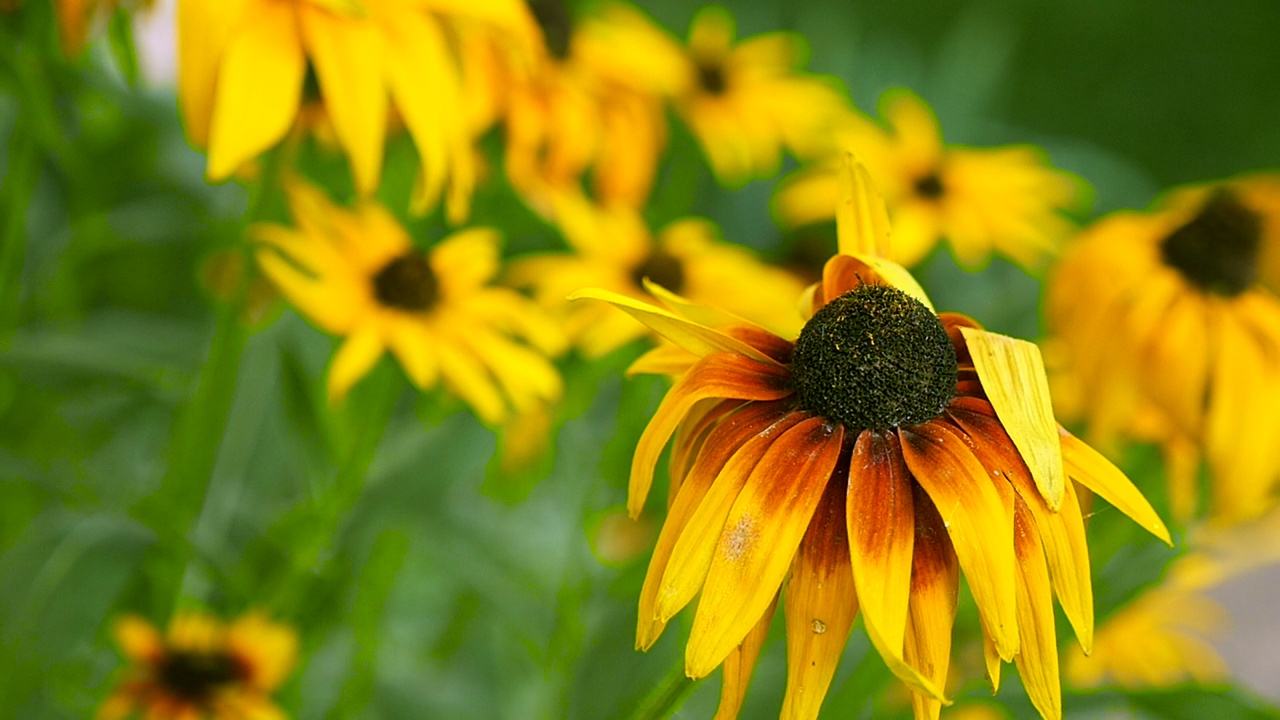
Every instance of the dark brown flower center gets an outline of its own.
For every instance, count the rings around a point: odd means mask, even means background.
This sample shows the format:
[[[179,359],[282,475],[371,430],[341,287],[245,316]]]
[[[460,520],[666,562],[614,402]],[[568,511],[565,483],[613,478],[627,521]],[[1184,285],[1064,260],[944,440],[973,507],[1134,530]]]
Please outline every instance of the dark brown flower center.
[[[1256,265],[1262,233],[1261,219],[1256,213],[1242,205],[1230,190],[1220,189],[1211,195],[1197,215],[1165,238],[1159,247],[1165,264],[1177,270],[1189,281],[1207,292],[1228,296],[1239,295],[1255,281]]]
[[[553,57],[563,60],[568,56],[572,31],[570,15],[563,0],[528,0],[528,5],[541,30],[547,50]]]
[[[643,262],[632,270],[631,276],[633,281],[639,286],[644,278],[648,278],[652,282],[668,290],[678,293],[682,291],[686,279],[682,260],[675,256],[660,249],[655,249]]]
[[[241,679],[241,670],[238,663],[226,653],[218,652],[211,653],[176,651],[168,653],[159,668],[158,682],[169,692],[185,699],[196,702],[208,700],[221,688]]]
[[[380,269],[372,278],[376,298],[384,306],[409,311],[422,311],[431,308],[439,298],[439,288],[438,281],[426,257],[418,252],[411,251],[406,254],[393,259]]]
[[[699,86],[707,93],[713,95],[719,95],[727,91],[727,80],[722,63],[718,61],[704,59],[698,61],[697,65]]]
[[[801,409],[838,422],[853,430],[882,430],[921,423],[938,416],[953,397],[957,378],[957,361],[953,346],[939,318],[915,298],[891,286],[866,284],[848,292],[824,306],[807,322],[796,341],[792,362],[792,378]]]
[[[935,171],[916,180],[914,184],[914,190],[916,195],[922,198],[932,200],[936,200],[942,197],[945,192],[945,188],[940,177]]]

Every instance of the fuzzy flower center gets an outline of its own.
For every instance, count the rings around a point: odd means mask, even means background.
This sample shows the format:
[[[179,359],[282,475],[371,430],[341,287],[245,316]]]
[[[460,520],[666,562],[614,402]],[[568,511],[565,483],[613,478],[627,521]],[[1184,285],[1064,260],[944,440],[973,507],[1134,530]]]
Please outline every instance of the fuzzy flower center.
[[[852,430],[882,430],[921,423],[938,416],[953,397],[957,376],[957,361],[952,344],[939,318],[915,298],[891,286],[866,284],[847,293],[825,305],[805,324],[795,345],[792,363],[793,382],[802,409],[838,422]]]
[[[426,257],[420,253],[411,251],[406,254],[393,259],[381,268],[373,277],[373,285],[376,298],[384,306],[409,311],[423,311],[433,306],[439,298],[439,286],[438,281]]]
[[[727,79],[722,65],[719,61],[702,60],[697,63],[698,82],[703,91],[711,95],[721,95],[727,90]]]
[[[647,278],[652,282],[668,290],[678,293],[682,291],[686,279],[682,260],[675,256],[661,249],[655,249],[644,261],[632,270],[631,277],[637,286],[641,286],[643,278]]]
[[[571,25],[570,16],[563,0],[529,0],[528,5],[542,32],[547,50],[554,58],[562,60],[568,57],[571,37]]]
[[[1252,284],[1256,275],[1256,265],[1262,233],[1261,221],[1257,214],[1242,205],[1230,191],[1222,189],[1214,193],[1195,217],[1166,237],[1159,248],[1165,264],[1177,270],[1189,281],[1205,291],[1230,297],[1240,294]]]
[[[173,651],[168,654],[159,668],[159,683],[173,694],[192,701],[203,701],[212,697],[218,689],[235,681],[240,677],[239,667],[234,659],[225,653],[216,652],[212,653]]]
[[[914,190],[916,195],[922,198],[930,200],[936,200],[942,197],[945,192],[945,188],[939,175],[935,171],[917,179],[914,185]]]

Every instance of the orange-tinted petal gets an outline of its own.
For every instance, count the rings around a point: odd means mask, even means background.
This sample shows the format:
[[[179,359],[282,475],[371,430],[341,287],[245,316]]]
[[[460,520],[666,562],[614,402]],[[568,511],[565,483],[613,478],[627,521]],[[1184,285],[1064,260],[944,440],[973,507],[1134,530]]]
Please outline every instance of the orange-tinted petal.
[[[1025,504],[1018,498],[1015,513],[1015,544],[1017,556],[1017,591],[1020,650],[1015,659],[1023,684],[1034,706],[1046,720],[1061,719],[1061,686],[1050,581],[1039,534]]]
[[[633,518],[639,516],[652,482],[654,468],[661,452],[677,426],[698,401],[707,399],[776,400],[791,395],[788,370],[776,364],[767,365],[742,356],[725,353],[714,353],[703,358],[671,388],[643,433],[636,448],[630,476],[628,507]]]
[[[147,621],[135,615],[126,615],[115,622],[113,629],[116,642],[127,657],[136,662],[153,664],[163,659],[165,652],[164,642],[159,632]]]
[[[816,718],[845,648],[858,608],[846,533],[844,488],[837,475],[828,485],[796,555],[786,590],[785,607],[787,626],[787,659],[788,677],[781,718],[791,720]]]
[[[843,427],[832,425],[822,418],[810,418],[778,436],[751,474],[726,519],[702,593],[686,654],[686,671],[690,677],[701,677],[711,672],[745,636],[777,592],[834,469],[843,439]]]
[[[958,561],[943,520],[935,507],[919,486],[915,486],[915,536],[910,595],[910,607],[904,650],[906,660],[936,687],[945,687],[950,660],[952,629],[956,613],[959,572]],[[912,702],[916,719],[937,720],[942,704],[937,698],[913,691]]]
[[[738,647],[733,650],[725,659],[722,670],[722,686],[719,705],[714,720],[732,720],[737,717],[744,701],[751,679],[775,612],[777,599],[776,594],[774,600]]]

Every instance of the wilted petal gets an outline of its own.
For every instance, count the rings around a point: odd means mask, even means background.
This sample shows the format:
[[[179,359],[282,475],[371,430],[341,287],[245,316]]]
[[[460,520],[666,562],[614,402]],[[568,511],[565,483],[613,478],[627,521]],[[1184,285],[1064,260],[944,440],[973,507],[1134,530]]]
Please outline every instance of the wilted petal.
[[[957,558],[941,516],[923,491],[917,486],[914,492],[916,512],[914,552],[910,595],[910,610],[904,648],[906,660],[938,688],[945,688],[950,659],[952,629],[956,613],[959,571]],[[942,704],[937,698],[913,691],[912,701],[916,719],[937,720]]]
[[[1061,686],[1050,582],[1040,538],[1025,503],[1019,499],[1016,504],[1015,521],[1015,542],[1017,557],[1018,619],[1021,649],[1015,659],[1023,684],[1034,706],[1046,720],[1061,719]]]
[[[722,669],[722,685],[719,704],[714,720],[732,720],[737,717],[746,695],[751,679],[775,612],[777,599],[777,595],[767,609],[739,646],[726,657]]]

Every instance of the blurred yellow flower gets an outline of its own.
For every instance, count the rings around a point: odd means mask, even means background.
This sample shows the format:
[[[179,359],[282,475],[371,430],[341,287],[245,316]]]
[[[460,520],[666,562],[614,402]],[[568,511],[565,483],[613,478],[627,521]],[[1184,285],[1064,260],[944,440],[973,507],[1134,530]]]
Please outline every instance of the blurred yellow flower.
[[[598,357],[647,334],[645,327],[603,305],[566,302],[567,295],[583,287],[597,286],[640,300],[653,299],[643,285],[645,279],[663,288],[748,318],[781,333],[798,330],[801,320],[796,300],[804,286],[788,272],[764,264],[748,249],[722,241],[717,227],[705,219],[691,218],[674,221],[654,236],[636,210],[623,206],[607,208],[593,204],[580,193],[561,193],[554,195],[554,215],[574,253],[548,253],[513,261],[507,279],[515,285],[531,287],[537,299],[562,317],[568,337],[589,357]]]
[[[228,625],[202,612],[189,611],[176,613],[163,637],[150,623],[136,616],[125,616],[116,622],[114,632],[118,645],[132,664],[127,675],[99,709],[97,720],[118,720],[135,715],[153,720],[243,720],[247,718],[270,720],[287,717],[269,697],[285,679],[295,663],[297,640],[294,630],[256,613],[246,614]]]
[[[328,382],[330,399],[340,400],[389,348],[415,386],[426,389],[440,382],[470,405],[481,419],[492,424],[560,397],[561,377],[546,356],[563,350],[563,336],[537,304],[507,288],[487,286],[500,266],[497,232],[477,227],[455,233],[425,253],[414,247],[407,233],[383,207],[366,202],[351,211],[334,206],[316,189],[294,179],[286,186],[297,229],[271,225],[255,227],[258,262],[286,299],[322,330],[346,337],[330,364]]]
[[[1082,232],[1063,257],[1047,284],[1047,317],[1050,331],[1063,347],[1063,370],[1088,391],[1082,411],[1099,442],[1109,443],[1122,434],[1159,435],[1133,427],[1133,418],[1155,414],[1165,442],[1175,455],[1191,456],[1171,465],[1170,490],[1174,513],[1185,520],[1195,512],[1199,458],[1202,453],[1211,473],[1211,517],[1231,523],[1256,516],[1272,505],[1280,474],[1280,416],[1274,411],[1280,400],[1280,299],[1262,283],[1267,261],[1280,248],[1280,184],[1275,176],[1257,176],[1181,189],[1160,200],[1150,212],[1121,212],[1105,217]]]
[[[433,206],[447,184],[449,217],[457,222],[466,215],[475,175],[471,133],[464,119],[457,63],[449,44],[447,19],[454,16],[478,18],[499,27],[511,28],[511,42],[519,42],[525,8],[518,0],[480,0],[466,4],[440,0],[178,0],[179,95],[189,138],[198,146],[208,148],[208,178],[221,181],[285,137],[295,123],[302,101],[306,75],[312,71],[338,141],[350,159],[356,188],[366,195],[379,185],[389,110],[395,106],[417,147],[422,162],[417,205]]]
[[[961,264],[970,268],[984,264],[993,250],[1026,267],[1037,267],[1054,254],[1073,226],[1060,213],[1078,206],[1081,181],[1047,165],[1044,151],[1032,146],[973,148],[944,145],[935,115],[925,102],[911,92],[899,89],[885,93],[879,105],[888,130],[863,115],[850,114],[836,134],[839,151],[851,150],[859,156],[886,197],[895,229],[891,259],[908,266],[917,264],[944,238]],[[774,200],[775,215],[782,226],[792,227],[831,219],[837,193],[838,152],[788,176],[780,185]]]
[[[1056,594],[1083,647],[1092,646],[1093,610],[1089,560],[1075,482],[1093,490],[1167,542],[1169,533],[1143,497],[1116,467],[1054,423],[1036,346],[984,331],[966,316],[936,312],[904,268],[856,249],[880,247],[887,224],[865,175],[843,178],[842,253],[831,259],[811,296],[811,315],[794,342],[759,327],[713,328],[692,319],[698,307],[673,303],[665,309],[597,288],[577,295],[611,302],[699,357],[670,390],[640,439],[633,461],[628,505],[633,518],[643,509],[659,456],[672,437],[670,508],[656,545],[639,601],[637,647],[649,649],[673,616],[700,594],[686,653],[686,673],[697,679],[724,665],[720,717],[736,717],[777,601],[783,595],[788,647],[788,680],[782,718],[816,718],[859,610],[872,643],[897,677],[910,686],[916,718],[937,718],[944,698],[961,569],[975,599],[984,631],[988,674],[997,685],[1001,660],[1015,662],[1033,704],[1046,719],[1062,716],[1052,597]]]
[[[154,4],[154,0],[56,0],[53,4],[57,17],[59,37],[64,54],[69,57],[78,56],[84,49],[89,35],[90,25],[98,23],[121,7],[130,12],[149,10]],[[18,0],[11,0],[11,2],[0,2],[0,12],[7,12],[17,9]]]

